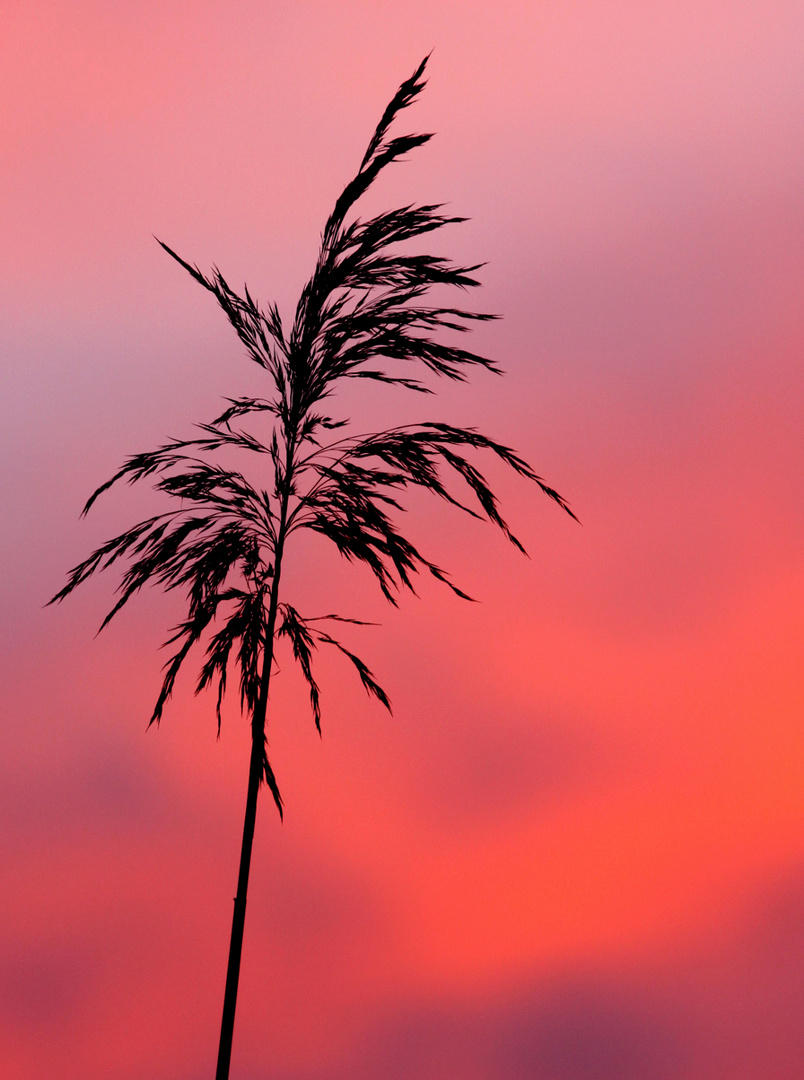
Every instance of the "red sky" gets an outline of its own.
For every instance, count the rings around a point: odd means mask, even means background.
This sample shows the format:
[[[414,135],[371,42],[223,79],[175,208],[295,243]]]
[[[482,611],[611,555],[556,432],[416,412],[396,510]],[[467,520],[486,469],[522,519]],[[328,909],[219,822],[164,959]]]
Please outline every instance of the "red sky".
[[[467,606],[432,584],[391,612],[361,574],[302,545],[287,581],[301,605],[382,621],[350,637],[393,697],[393,719],[366,699],[348,671],[323,657],[324,737],[318,740],[288,659],[271,697],[270,741],[288,812],[283,826],[266,799],[260,806],[232,1071],[233,1080],[798,1080],[804,1072],[804,517],[802,493],[804,154],[804,8],[791,2],[364,3],[5,2],[0,53],[2,448],[2,706],[5,725],[0,773],[0,1073],[14,1080],[200,1080],[213,1072],[245,793],[248,732],[232,704],[217,743],[213,703],[182,684],[159,730],[144,731],[159,684],[160,643],[181,609],[147,594],[96,640],[115,582],[101,578],[59,608],[41,608],[75,562],[153,505],[149,493],[123,490],[79,522],[82,501],[125,458],[216,414],[221,395],[247,392],[256,379],[214,303],[157,248],[152,235],[288,310],[311,267],[321,227],[394,90],[432,48],[428,88],[401,124],[438,134],[379,186],[370,205],[441,201],[472,219],[438,241],[457,261],[487,261],[478,305],[505,317],[477,331],[473,343],[508,371],[412,404],[413,416],[473,424],[516,448],[573,503],[581,528],[524,485],[492,473],[529,560],[480,527],[418,502],[411,530],[481,603]],[[395,417],[410,406],[378,395],[341,397],[345,415]]]

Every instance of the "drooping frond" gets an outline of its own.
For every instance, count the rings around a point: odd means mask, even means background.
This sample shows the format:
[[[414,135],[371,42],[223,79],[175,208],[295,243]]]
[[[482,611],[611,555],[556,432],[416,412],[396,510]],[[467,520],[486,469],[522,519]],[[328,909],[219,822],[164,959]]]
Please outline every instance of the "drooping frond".
[[[283,802],[273,770],[269,760],[267,749],[267,738],[263,733],[262,774],[262,775],[271,793],[279,813],[280,819],[283,820]]]
[[[320,643],[332,645],[348,658],[354,666],[367,693],[377,698],[391,712],[390,700],[365,663],[341,643],[314,624],[329,620],[361,624],[359,620],[347,619],[334,615],[312,618],[304,618],[290,604],[280,604],[282,621],[277,632],[279,636],[285,636],[290,640],[295,658],[299,664],[309,689],[311,706],[317,731],[321,734],[320,689],[312,673],[312,654]]]
[[[202,509],[175,510],[146,520],[100,547],[70,573],[67,584],[49,603],[59,602],[96,571],[106,569],[121,558],[127,563],[118,588],[119,598],[101,623],[101,630],[144,585],[158,584],[167,590],[181,589],[186,593],[188,614],[164,644],[178,644],[178,649],[166,664],[163,683],[149,723],[159,722],[185,658],[219,614],[220,606],[235,603],[235,609],[211,643],[198,690],[209,682],[217,666],[220,677],[217,717],[226,682],[225,660],[234,641],[240,640],[241,701],[249,710],[255,706],[258,686],[258,659],[265,645],[265,593],[272,579],[273,521],[266,495],[258,492],[239,474],[170,452],[155,464],[146,454],[130,460],[131,472],[160,474],[155,487],[184,502],[199,504]],[[242,587],[230,587],[233,576]],[[184,471],[169,471],[182,464]]]
[[[413,468],[416,482],[431,486],[426,481],[432,474],[429,467],[438,456],[462,476],[475,493],[487,517],[502,529],[517,546],[522,547],[510,534],[498,513],[496,498],[481,475],[465,458],[450,447],[463,447],[490,451],[518,474],[533,482],[574,519],[578,520],[566,501],[537,474],[528,463],[510,448],[483,435],[473,428],[461,428],[439,422],[429,422],[419,425],[411,425],[368,436],[355,441],[346,451],[349,459],[376,458],[384,463]],[[433,487],[434,491],[444,497],[444,493]]]
[[[253,361],[275,374],[280,366],[280,357],[287,353],[280,313],[273,303],[263,312],[246,289],[243,297],[239,296],[228,284],[219,270],[214,268],[211,276],[206,276],[197,267],[186,262],[164,242],[157,239],[159,245],[203,286],[215,296]]]
[[[208,645],[205,662],[201,670],[196,689],[198,694],[217,677],[218,683],[216,710],[219,735],[221,724],[221,706],[226,689],[228,664],[231,651],[236,643],[240,642],[237,658],[240,671],[240,694],[241,708],[251,714],[256,707],[259,690],[259,674],[258,661],[265,646],[266,628],[265,586],[250,591],[234,588],[220,595],[220,600],[234,602],[234,610],[220,630],[215,633]]]
[[[277,632],[279,636],[287,636],[292,644],[294,657],[299,664],[309,688],[311,706],[317,731],[321,732],[320,689],[312,673],[312,653],[316,646],[315,640],[304,619],[290,605],[284,604],[280,608],[282,619]]]
[[[524,548],[501,515],[496,496],[480,470],[466,457],[466,451],[489,451],[520,475],[530,480],[574,518],[574,514],[561,496],[538,476],[525,461],[510,448],[473,430],[440,423],[404,426],[354,439],[346,439],[321,449],[304,462],[315,473],[316,481],[298,504],[290,520],[289,529],[308,528],[329,538],[347,560],[365,564],[373,573],[385,597],[396,604],[395,591],[404,587],[414,592],[413,577],[421,570],[427,570],[460,596],[469,599],[442,570],[429,561],[397,529],[394,512],[402,509],[401,494],[406,487],[424,488],[472,517],[490,520],[524,554]],[[474,508],[448,490],[444,474],[450,471],[466,484],[478,507]]]

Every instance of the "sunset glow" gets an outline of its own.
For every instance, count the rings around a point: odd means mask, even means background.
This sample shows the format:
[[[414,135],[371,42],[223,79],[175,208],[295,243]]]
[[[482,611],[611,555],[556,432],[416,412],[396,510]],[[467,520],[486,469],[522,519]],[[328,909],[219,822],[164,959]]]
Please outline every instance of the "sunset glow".
[[[146,732],[165,657],[157,648],[183,612],[175,597],[145,593],[96,639],[119,578],[103,575],[60,606],[43,608],[80,558],[154,507],[148,488],[115,490],[81,521],[80,506],[123,460],[218,414],[221,397],[259,391],[259,378],[215,304],[154,242],[154,234],[203,270],[213,265],[288,316],[313,262],[324,221],[394,90],[432,49],[427,87],[399,128],[437,134],[379,183],[360,212],[435,201],[472,220],[439,233],[432,248],[464,263],[486,262],[471,304],[504,317],[474,329],[470,345],[505,369],[415,400],[360,387],[331,406],[369,428],[415,418],[473,425],[518,450],[579,514],[579,526],[525,482],[488,468],[526,559],[494,531],[422,499],[411,502],[410,533],[479,603],[467,605],[431,580],[392,610],[366,575],[305,539],[289,561],[285,586],[300,608],[376,621],[345,633],[394,701],[390,718],[336,657],[320,657],[324,731],[319,741],[290,654],[281,654],[269,710],[269,743],[287,808],[283,825],[268,797],[259,805],[231,1080],[799,1080],[804,1073],[804,364],[804,67],[804,6],[791,0],[535,3],[201,0],[197,3],[9,0],[0,33],[2,302],[3,578],[2,621],[4,750],[0,766],[3,918],[0,922],[0,1075],[16,1080],[203,1080],[214,1071],[248,764],[248,730],[232,692],[217,741],[214,695],[195,697],[186,674],[159,728]]]

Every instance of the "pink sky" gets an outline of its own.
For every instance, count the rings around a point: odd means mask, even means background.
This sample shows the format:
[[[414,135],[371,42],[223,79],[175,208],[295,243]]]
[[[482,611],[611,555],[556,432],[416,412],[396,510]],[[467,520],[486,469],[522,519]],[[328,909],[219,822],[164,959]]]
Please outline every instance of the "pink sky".
[[[152,235],[288,310],[312,265],[321,228],[392,93],[432,48],[428,88],[399,126],[438,134],[379,185],[368,206],[440,201],[473,219],[436,242],[458,261],[487,261],[477,305],[505,316],[477,331],[473,343],[508,371],[412,404],[412,417],[472,424],[515,447],[573,503],[581,528],[511,477],[492,472],[529,561],[485,529],[418,502],[411,530],[481,603],[467,606],[432,584],[391,612],[361,574],[303,544],[287,579],[301,605],[382,621],[350,638],[391,693],[394,718],[367,701],[347,670],[321,657],[325,734],[318,740],[289,660],[273,692],[269,736],[288,811],[283,826],[266,799],[260,804],[231,1080],[798,1080],[804,1072],[804,447],[802,443],[804,287],[804,8],[791,2],[421,3],[9,2],[0,41],[2,301],[2,696],[6,728],[0,774],[0,1074],[15,1080],[200,1080],[213,1072],[245,793],[248,733],[232,702],[217,743],[213,703],[182,684],[159,730],[144,733],[159,683],[161,641],[180,612],[173,600],[147,594],[96,640],[115,581],[99,579],[58,609],[41,607],[79,558],[153,505],[148,491],[120,491],[79,522],[82,502],[125,458],[216,414],[220,397],[256,387],[255,377],[215,304],[159,250]],[[346,415],[397,419],[409,405],[367,393],[337,400]]]

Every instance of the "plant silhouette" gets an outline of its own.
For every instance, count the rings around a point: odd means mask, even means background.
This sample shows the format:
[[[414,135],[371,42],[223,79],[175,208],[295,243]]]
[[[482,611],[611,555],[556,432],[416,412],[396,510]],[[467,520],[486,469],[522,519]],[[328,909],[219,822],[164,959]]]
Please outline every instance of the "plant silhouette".
[[[89,498],[83,513],[114,483],[147,479],[175,502],[173,508],[143,521],[106,543],[70,572],[67,584],[49,603],[60,601],[93,574],[124,560],[119,596],[100,629],[147,583],[187,592],[186,616],[167,641],[177,648],[168,662],[150,723],[159,722],[179,671],[191,648],[203,639],[207,646],[196,689],[216,686],[218,731],[230,664],[238,669],[241,707],[251,721],[251,747],[244,828],[228,963],[216,1079],[228,1078],[256,810],[261,783],[266,782],[281,817],[284,805],[267,751],[266,718],[276,639],[286,637],[308,686],[315,725],[320,732],[320,695],[311,662],[321,644],[337,648],[353,664],[366,691],[389,709],[389,699],[364,662],[333,636],[332,623],[359,621],[338,616],[304,617],[279,592],[286,546],[294,534],[306,528],[327,537],[347,561],[366,565],[392,605],[420,571],[428,572],[465,600],[469,598],[399,530],[400,496],[409,488],[425,489],[475,518],[489,519],[519,550],[524,550],[499,513],[496,497],[472,459],[478,450],[489,452],[532,482],[574,518],[566,502],[511,449],[473,430],[431,421],[353,437],[342,431],[349,421],[328,416],[327,401],[344,379],[366,379],[429,394],[423,373],[462,381],[471,367],[499,371],[492,361],[433,337],[440,330],[465,331],[472,324],[495,316],[424,302],[432,286],[476,287],[475,266],[455,266],[443,257],[400,252],[398,245],[463,219],[443,215],[441,205],[409,205],[363,220],[346,218],[382,170],[431,138],[428,133],[388,137],[390,124],[423,90],[426,58],[387,105],[356,175],[340,195],[325,226],[315,269],[301,293],[292,327],[287,331],[274,304],[261,308],[249,292],[235,293],[217,268],[207,275],[163,244],[163,248],[217,299],[250,357],[265,373],[267,396],[233,398],[218,418],[198,426],[198,438],[170,441],[153,451],[133,456]],[[257,456],[262,487],[221,462],[229,448]],[[472,506],[449,490],[444,479],[450,474],[463,484]],[[260,437],[242,427],[247,417],[260,427]]]

